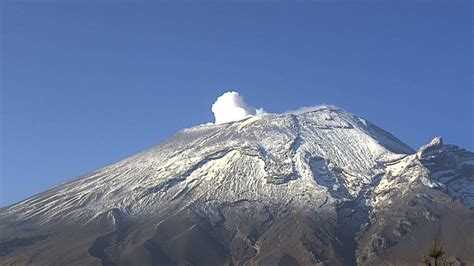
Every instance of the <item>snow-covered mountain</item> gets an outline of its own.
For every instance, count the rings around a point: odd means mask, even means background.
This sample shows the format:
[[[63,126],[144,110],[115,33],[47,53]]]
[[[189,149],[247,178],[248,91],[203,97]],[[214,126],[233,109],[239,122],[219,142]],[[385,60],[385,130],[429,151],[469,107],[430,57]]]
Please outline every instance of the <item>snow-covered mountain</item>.
[[[165,265],[241,265],[252,264],[269,265],[352,264],[377,265],[387,262],[410,264],[418,262],[430,241],[436,238],[446,243],[445,252],[467,263],[474,263],[474,193],[474,154],[452,145],[444,145],[439,137],[416,152],[393,136],[364,119],[333,106],[322,106],[308,112],[299,114],[253,116],[237,122],[200,126],[183,130],[164,143],[131,157],[70,181],[16,204],[0,210],[0,264],[42,264]]]

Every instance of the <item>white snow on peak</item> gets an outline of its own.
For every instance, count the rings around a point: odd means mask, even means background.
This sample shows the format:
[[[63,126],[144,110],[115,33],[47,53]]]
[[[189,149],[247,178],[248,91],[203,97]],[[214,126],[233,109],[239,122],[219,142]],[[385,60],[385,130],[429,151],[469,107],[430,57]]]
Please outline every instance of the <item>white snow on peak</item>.
[[[301,107],[297,109],[285,112],[284,114],[291,114],[298,115],[302,114],[319,110],[323,109],[327,109],[342,110],[342,109],[336,106],[327,104],[320,104],[318,105]]]
[[[87,222],[98,214],[116,208],[133,217],[153,213],[166,213],[167,210],[185,208],[191,204],[215,204],[238,201],[243,199],[278,206],[296,206],[300,208],[330,208],[336,200],[353,199],[359,196],[387,171],[387,162],[400,159],[414,153],[412,149],[387,132],[359,117],[339,108],[331,106],[320,106],[297,115],[291,114],[257,116],[231,123],[196,127],[180,131],[166,142],[131,157],[59,186],[5,209],[0,217],[15,217],[20,220],[38,219],[47,223],[62,219]],[[241,109],[241,117],[249,117],[248,108],[236,93],[231,93],[231,106]],[[389,171],[402,173],[405,166],[393,166]],[[216,122],[222,122],[228,118],[216,117]]]
[[[433,138],[429,143],[422,146],[417,153],[417,157],[420,158],[424,157],[425,155],[431,151],[440,147],[443,145],[443,141],[441,137],[438,136],[438,137]]]

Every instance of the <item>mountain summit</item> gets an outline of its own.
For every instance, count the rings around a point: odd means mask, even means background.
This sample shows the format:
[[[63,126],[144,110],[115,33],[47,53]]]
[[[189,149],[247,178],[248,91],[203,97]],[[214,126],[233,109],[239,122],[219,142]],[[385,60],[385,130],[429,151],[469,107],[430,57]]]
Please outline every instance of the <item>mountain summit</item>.
[[[301,114],[245,116],[243,120],[184,129],[164,143],[121,161],[70,181],[11,206],[0,209],[0,264],[76,265],[279,265],[380,265],[387,262],[402,264],[417,264],[432,239],[437,239],[445,243],[445,251],[455,261],[474,263],[474,221],[474,154],[452,145],[444,145],[440,137],[415,151],[392,135],[362,118],[334,106],[321,106]]]

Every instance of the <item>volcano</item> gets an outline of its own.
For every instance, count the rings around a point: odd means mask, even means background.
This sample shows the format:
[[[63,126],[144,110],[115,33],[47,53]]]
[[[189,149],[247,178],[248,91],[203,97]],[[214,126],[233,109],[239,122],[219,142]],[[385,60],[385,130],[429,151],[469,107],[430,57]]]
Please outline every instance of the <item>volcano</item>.
[[[416,151],[392,135],[364,119],[337,107],[324,105],[300,114],[266,115],[248,117],[240,121],[211,125],[203,125],[183,130],[159,145],[111,165],[74,179],[13,205],[0,209],[0,265],[302,265],[413,265],[418,263],[432,240],[436,239],[444,244],[444,252],[453,263],[474,264],[474,153],[452,145],[445,145],[439,136]]]

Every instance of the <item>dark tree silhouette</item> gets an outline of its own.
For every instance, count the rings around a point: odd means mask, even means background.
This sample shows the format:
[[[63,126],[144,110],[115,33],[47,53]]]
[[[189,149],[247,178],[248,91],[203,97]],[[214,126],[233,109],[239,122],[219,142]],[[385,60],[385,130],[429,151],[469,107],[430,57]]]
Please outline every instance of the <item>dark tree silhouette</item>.
[[[423,265],[430,266],[449,266],[454,265],[454,262],[449,261],[442,258],[443,254],[444,256],[443,244],[435,240],[434,239],[428,249],[427,255],[423,256],[421,261]]]
[[[439,265],[439,261],[444,253],[443,249],[443,245],[435,240],[434,239],[428,250],[428,256],[434,260],[434,266],[438,266]]]

